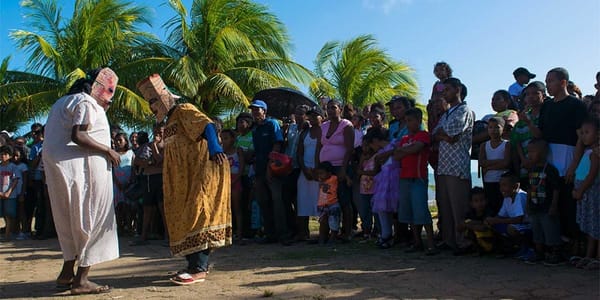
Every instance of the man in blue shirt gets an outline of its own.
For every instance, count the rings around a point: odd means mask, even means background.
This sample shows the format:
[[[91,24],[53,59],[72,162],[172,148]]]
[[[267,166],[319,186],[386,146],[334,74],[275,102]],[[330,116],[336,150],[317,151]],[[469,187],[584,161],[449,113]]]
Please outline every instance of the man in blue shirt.
[[[269,243],[280,241],[283,245],[288,245],[291,237],[290,222],[288,219],[287,207],[282,198],[282,183],[279,178],[275,178],[268,167],[269,159],[269,153],[274,152],[281,152],[283,140],[283,135],[280,126],[276,120],[267,117],[267,106],[265,102],[261,100],[254,100],[249,107],[250,108],[256,125],[253,131],[253,142],[255,153],[255,196],[260,206],[263,215],[265,238],[262,242]]]

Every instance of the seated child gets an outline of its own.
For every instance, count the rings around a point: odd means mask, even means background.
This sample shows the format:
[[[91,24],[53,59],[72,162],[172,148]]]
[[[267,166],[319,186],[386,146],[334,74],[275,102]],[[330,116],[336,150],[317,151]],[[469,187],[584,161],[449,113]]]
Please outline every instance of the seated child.
[[[494,215],[487,205],[485,194],[483,188],[479,187],[475,187],[471,189],[470,209],[468,213],[466,214],[464,222],[458,224],[458,231],[466,231],[465,237],[471,241],[478,251],[479,255],[493,251],[494,235],[490,228],[484,224],[484,220]]]
[[[340,221],[341,209],[338,200],[337,192],[338,180],[337,176],[334,175],[334,170],[332,164],[329,162],[321,162],[316,169],[316,173],[319,184],[319,194],[317,208],[319,215],[319,244],[324,244],[328,239],[330,243],[334,243],[337,237],[340,226]]]
[[[496,217],[489,217],[485,219],[484,223],[491,227],[498,236],[502,242],[503,250],[502,248],[503,255],[510,253],[514,245],[520,245],[524,250],[528,240],[528,236],[531,232],[530,225],[526,213],[527,193],[520,189],[519,179],[517,175],[508,171],[502,175],[500,179],[500,189],[504,198],[502,206]]]
[[[531,223],[535,253],[526,260],[527,263],[533,264],[545,260],[545,250],[549,250],[549,255],[543,264],[551,266],[557,265],[561,260],[559,249],[562,242],[560,236],[560,220],[558,214],[559,188],[560,179],[558,170],[553,166],[547,162],[548,145],[546,141],[539,139],[532,139],[527,147],[529,160],[532,167],[529,171],[529,183],[527,209]]]

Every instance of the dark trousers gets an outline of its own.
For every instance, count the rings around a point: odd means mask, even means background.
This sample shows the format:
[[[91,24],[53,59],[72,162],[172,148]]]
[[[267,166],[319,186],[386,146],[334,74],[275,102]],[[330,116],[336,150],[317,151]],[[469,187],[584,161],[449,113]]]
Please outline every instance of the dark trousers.
[[[186,259],[188,262],[188,270],[190,273],[207,272],[208,270],[208,263],[209,259],[210,249],[206,249],[192,254],[186,255]]]
[[[251,228],[251,202],[253,198],[253,178],[248,177],[247,175],[243,175],[241,179],[242,181],[241,211],[242,217],[242,223],[243,221],[242,227],[244,231],[243,234],[244,237],[251,237],[254,235]]]
[[[498,182],[484,182],[484,191],[485,197],[487,201],[487,205],[495,215],[499,212],[503,202],[503,197],[500,191],[500,187]]]
[[[255,181],[255,195],[262,213],[264,230],[267,239],[276,240],[282,240],[291,238],[292,234],[290,228],[291,220],[289,220],[291,205],[291,197],[282,194],[285,178],[273,177],[271,181],[267,180],[266,176],[256,176]]]
[[[559,200],[558,207],[560,219],[561,229],[561,234],[571,239],[576,239],[580,237],[580,231],[578,226],[576,222],[576,201],[572,198],[573,183],[566,183],[562,177],[559,183]]]

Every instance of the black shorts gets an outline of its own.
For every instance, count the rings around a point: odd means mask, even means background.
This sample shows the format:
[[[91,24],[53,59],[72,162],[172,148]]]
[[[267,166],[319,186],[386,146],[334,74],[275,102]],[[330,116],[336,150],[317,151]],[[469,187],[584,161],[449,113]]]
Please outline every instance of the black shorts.
[[[143,205],[154,205],[158,203],[163,203],[163,183],[162,174],[155,174],[153,175],[143,175],[141,176],[145,189],[142,202]]]

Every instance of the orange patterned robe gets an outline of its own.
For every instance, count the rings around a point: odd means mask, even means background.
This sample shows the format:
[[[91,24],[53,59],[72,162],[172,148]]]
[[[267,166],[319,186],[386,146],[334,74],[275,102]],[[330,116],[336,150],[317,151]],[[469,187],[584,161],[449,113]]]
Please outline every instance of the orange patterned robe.
[[[164,132],[164,139],[165,145],[163,167],[163,181],[165,220],[169,235],[171,253],[176,256],[183,256],[207,249],[231,245],[232,239],[232,230],[230,196],[230,173],[228,164],[219,165],[209,159],[208,144],[205,139],[198,140],[204,131],[206,125],[212,122],[206,115],[190,104],[182,104],[173,109],[169,117]]]

